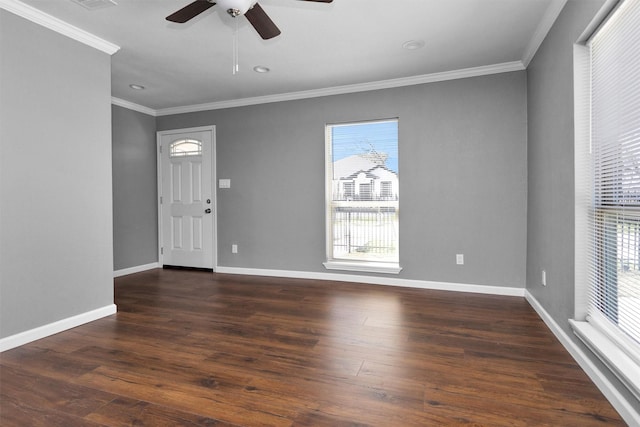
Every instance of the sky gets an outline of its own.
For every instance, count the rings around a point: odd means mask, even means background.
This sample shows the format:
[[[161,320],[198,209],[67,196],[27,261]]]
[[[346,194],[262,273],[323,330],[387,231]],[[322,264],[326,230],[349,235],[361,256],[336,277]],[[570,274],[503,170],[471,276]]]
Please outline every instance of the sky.
[[[384,153],[388,155],[386,163],[386,167],[394,172],[398,173],[398,122],[394,120],[370,122],[365,123],[337,125],[332,125],[333,157],[334,162],[343,158],[356,154],[366,153],[373,149],[379,153]]]

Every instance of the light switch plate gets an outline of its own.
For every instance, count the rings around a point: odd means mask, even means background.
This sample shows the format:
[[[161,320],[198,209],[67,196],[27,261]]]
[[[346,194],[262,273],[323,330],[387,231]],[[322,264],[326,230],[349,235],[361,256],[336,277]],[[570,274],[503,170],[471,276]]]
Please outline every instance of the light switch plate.
[[[219,188],[230,188],[230,179],[219,179]]]

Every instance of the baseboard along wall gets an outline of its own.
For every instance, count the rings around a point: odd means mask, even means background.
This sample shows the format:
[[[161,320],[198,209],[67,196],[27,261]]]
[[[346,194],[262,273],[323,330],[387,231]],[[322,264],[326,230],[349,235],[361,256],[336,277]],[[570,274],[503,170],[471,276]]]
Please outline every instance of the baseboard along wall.
[[[215,268],[215,273],[274,277],[336,281],[403,287],[423,289],[453,291],[508,296],[515,296],[524,297],[525,293],[525,288],[495,286],[428,281],[387,277],[317,272],[312,272],[281,270],[262,269],[227,267],[219,266]]]
[[[6,351],[20,346],[67,330],[99,319],[117,313],[117,308],[115,304],[111,304],[106,306],[64,319],[26,331],[0,339],[0,352]]]
[[[148,264],[117,270],[114,271],[114,278],[150,270],[162,267],[157,261],[153,263]]]

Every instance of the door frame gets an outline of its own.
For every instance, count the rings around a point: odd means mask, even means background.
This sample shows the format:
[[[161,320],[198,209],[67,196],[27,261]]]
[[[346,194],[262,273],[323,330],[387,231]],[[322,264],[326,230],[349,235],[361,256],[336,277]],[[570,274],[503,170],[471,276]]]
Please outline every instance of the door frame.
[[[211,131],[211,177],[212,181],[211,185],[212,191],[211,197],[212,201],[213,214],[212,259],[213,272],[216,272],[218,259],[217,230],[218,207],[217,202],[217,179],[216,162],[217,158],[216,147],[216,126],[214,125],[196,127],[156,131],[157,180],[157,200],[158,222],[158,263],[161,268],[163,265],[163,241],[164,243],[162,216],[162,207],[161,198],[163,193],[162,182],[163,175],[161,146],[163,137],[168,135],[195,132],[200,132]]]

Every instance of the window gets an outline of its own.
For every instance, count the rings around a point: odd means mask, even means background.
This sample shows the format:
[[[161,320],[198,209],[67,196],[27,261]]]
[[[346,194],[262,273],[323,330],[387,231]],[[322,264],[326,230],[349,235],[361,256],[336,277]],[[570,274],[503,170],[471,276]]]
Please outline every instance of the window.
[[[361,200],[372,200],[373,198],[372,184],[370,182],[368,183],[360,183],[359,186],[359,191],[358,198]]]
[[[354,182],[352,181],[345,181],[343,184],[343,198],[346,200],[351,200],[354,198],[355,194],[355,189]]]
[[[390,181],[382,181],[380,184],[380,195],[383,200],[387,200],[393,197],[392,190],[392,182]]]
[[[584,96],[576,96],[577,127],[582,123],[583,129],[576,128],[576,192],[577,198],[576,227],[576,295],[585,302],[576,301],[576,320],[571,322],[575,332],[640,400],[640,107],[640,3],[636,1],[623,1],[617,8],[588,40],[584,48],[576,47],[577,67],[584,66],[582,74]],[[585,105],[579,105],[582,98]]]
[[[202,142],[197,140],[191,139],[181,139],[171,143],[169,148],[170,157],[191,156],[196,156],[202,154]]]
[[[326,125],[326,190],[327,268],[362,271],[393,273],[399,273],[399,197],[398,158],[398,119]]]

